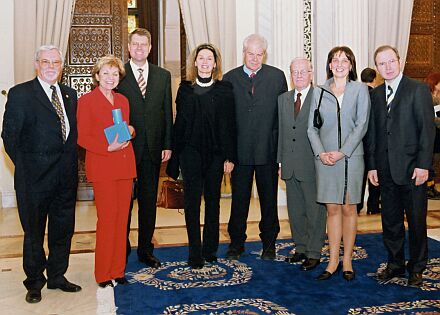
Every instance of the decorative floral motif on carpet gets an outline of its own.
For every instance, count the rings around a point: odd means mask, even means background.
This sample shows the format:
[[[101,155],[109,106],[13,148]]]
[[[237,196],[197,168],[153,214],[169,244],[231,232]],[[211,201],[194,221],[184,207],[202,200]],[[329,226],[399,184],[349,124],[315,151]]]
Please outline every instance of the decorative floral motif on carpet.
[[[419,301],[415,301],[395,303],[387,304],[379,306],[375,306],[356,308],[349,310],[348,315],[366,315],[370,314],[405,315],[436,315],[440,314],[440,300],[421,300]]]

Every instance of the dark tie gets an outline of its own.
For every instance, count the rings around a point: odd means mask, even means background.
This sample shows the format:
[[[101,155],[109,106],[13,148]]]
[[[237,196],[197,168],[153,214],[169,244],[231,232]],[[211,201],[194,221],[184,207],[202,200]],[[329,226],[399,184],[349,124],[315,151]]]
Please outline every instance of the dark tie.
[[[387,110],[389,113],[390,109],[390,105],[391,101],[390,99],[393,93],[393,90],[391,86],[388,86],[388,93],[386,98],[387,102]]]
[[[302,95],[301,93],[297,93],[297,97],[294,103],[294,118],[296,119],[298,114],[299,114],[301,107],[301,95]]]
[[[254,94],[255,89],[254,84],[254,80],[253,80],[256,75],[257,74],[253,72],[248,76],[251,78],[251,82],[252,86],[251,87],[251,92],[253,96]]]
[[[60,120],[62,133],[63,141],[64,144],[66,140],[66,128],[65,119],[62,107],[62,105],[59,99],[57,94],[56,87],[52,85],[49,87],[52,89],[52,93],[51,102]]]
[[[146,90],[146,83],[143,74],[143,69],[141,68],[138,69],[139,74],[138,79],[137,81],[142,95],[145,96]]]

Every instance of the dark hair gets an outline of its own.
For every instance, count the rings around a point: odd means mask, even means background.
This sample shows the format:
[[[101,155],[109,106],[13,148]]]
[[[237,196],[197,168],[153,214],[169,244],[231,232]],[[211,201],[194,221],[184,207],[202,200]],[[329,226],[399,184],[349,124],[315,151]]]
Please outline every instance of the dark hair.
[[[205,43],[198,46],[197,46],[195,54],[195,59],[197,59],[197,57],[200,51],[204,49],[210,50],[213,54],[215,63],[217,60],[217,54],[216,50],[213,45]]]
[[[361,81],[365,83],[371,83],[375,80],[376,76],[376,72],[374,69],[366,67],[363,71],[362,69],[361,76]]]
[[[398,51],[397,48],[394,47],[390,45],[382,45],[384,46],[380,46],[375,50],[374,55],[374,61],[376,66],[377,66],[376,59],[377,55],[382,52],[387,50],[391,50],[395,53],[398,60],[400,60],[400,56]]]
[[[432,72],[434,73],[430,73],[426,78],[425,81],[428,85],[430,88],[431,93],[434,91],[435,87],[440,81],[440,72]]]
[[[220,52],[214,45],[206,43],[197,46],[191,53],[188,59],[187,66],[186,80],[190,81],[194,84],[197,77],[198,72],[195,64],[198,54],[201,50],[207,49],[213,53],[214,59],[216,65],[212,71],[212,78],[217,81],[222,79],[222,60]]]
[[[339,52],[341,53],[344,52],[351,65],[351,69],[349,72],[348,77],[349,81],[356,81],[357,79],[357,74],[355,57],[352,51],[349,47],[345,46],[338,46],[331,49],[331,50],[328,55],[326,67],[327,79],[329,79],[333,77],[333,73],[330,69],[330,64],[335,55]]]

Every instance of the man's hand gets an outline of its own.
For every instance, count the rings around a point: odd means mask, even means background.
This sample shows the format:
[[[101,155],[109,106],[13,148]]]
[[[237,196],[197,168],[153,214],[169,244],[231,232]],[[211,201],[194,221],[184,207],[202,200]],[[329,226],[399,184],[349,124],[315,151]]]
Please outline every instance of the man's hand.
[[[379,182],[377,172],[377,170],[370,170],[369,172],[368,170],[368,175],[367,175],[369,180],[371,184],[375,186],[379,186]]]
[[[234,163],[227,161],[225,161],[224,164],[224,173],[228,174],[231,173],[234,167]]]
[[[162,162],[166,162],[167,161],[171,158],[172,150],[163,150],[162,153],[161,158],[162,156]]]
[[[421,185],[427,181],[428,179],[428,170],[419,168],[415,168],[412,177],[412,179],[415,179],[415,185],[417,186]]]

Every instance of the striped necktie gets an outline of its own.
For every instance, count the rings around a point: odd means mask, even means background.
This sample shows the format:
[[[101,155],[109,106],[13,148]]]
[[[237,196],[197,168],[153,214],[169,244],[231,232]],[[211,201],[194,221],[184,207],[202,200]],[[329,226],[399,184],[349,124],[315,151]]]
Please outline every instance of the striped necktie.
[[[142,96],[145,96],[146,92],[146,86],[147,86],[144,78],[143,73],[144,70],[141,68],[138,69],[139,74],[137,82],[141,92]]]
[[[390,105],[393,99],[392,97],[393,93],[393,90],[391,86],[389,84],[388,86],[388,93],[386,97],[387,103],[387,110],[389,113],[390,109]]]
[[[62,105],[57,94],[56,87],[52,85],[50,87],[52,90],[52,94],[51,101],[52,105],[56,112],[59,118],[61,126],[62,135],[64,144],[66,141],[66,126],[64,114],[62,107]]]

